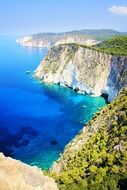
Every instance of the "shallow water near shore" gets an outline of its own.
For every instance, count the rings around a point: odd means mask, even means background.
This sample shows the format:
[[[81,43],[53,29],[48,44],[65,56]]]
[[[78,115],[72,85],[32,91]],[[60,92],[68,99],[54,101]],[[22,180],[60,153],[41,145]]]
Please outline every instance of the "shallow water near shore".
[[[6,155],[22,161],[31,165],[35,165],[44,169],[48,169],[52,165],[53,161],[57,160],[67,143],[81,130],[84,125],[99,109],[105,105],[105,100],[101,97],[94,97],[79,94],[70,89],[56,85],[40,84],[39,81],[32,78],[33,72],[42,59],[47,54],[47,49],[31,48],[22,47],[15,43],[16,37],[0,37],[0,152],[2,152]]]

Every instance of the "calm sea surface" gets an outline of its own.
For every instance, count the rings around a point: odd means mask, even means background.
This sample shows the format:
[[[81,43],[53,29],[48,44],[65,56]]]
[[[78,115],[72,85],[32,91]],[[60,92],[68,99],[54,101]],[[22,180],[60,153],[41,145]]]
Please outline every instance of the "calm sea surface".
[[[83,126],[93,115],[101,107],[105,105],[105,100],[100,97],[95,98],[93,97],[81,95],[67,88],[61,87],[57,85],[51,85],[41,84],[36,80],[32,79],[33,72],[43,58],[47,53],[46,49],[32,48],[27,48],[17,45],[14,37],[0,37],[0,152],[3,152],[6,156],[10,156],[29,164],[38,166],[44,169],[48,169],[56,159],[58,159],[66,144],[81,130]],[[31,74],[26,74],[26,71],[31,71]]]

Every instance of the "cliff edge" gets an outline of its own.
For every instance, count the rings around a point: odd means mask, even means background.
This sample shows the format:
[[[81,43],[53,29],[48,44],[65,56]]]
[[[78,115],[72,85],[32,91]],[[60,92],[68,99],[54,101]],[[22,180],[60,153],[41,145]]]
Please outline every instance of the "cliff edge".
[[[58,190],[57,186],[54,180],[53,179],[46,176],[45,177],[41,170],[36,167],[33,167],[25,164],[19,161],[13,159],[9,157],[5,157],[1,152],[0,155],[0,190]]]

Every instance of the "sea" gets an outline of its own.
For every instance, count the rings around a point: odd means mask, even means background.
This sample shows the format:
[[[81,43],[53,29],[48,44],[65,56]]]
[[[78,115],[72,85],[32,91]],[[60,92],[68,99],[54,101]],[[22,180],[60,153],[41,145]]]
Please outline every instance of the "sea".
[[[68,88],[53,84],[45,84],[32,77],[35,70],[41,61],[47,54],[47,49],[41,48],[33,48],[20,46],[16,42],[16,37],[4,36],[0,36],[0,152],[4,152],[5,156],[9,156],[15,159],[20,160],[27,164],[37,166],[45,170],[49,169],[53,163],[55,161],[59,158],[65,147],[79,132],[99,109],[105,106],[106,102],[102,97],[95,97],[80,94]]]

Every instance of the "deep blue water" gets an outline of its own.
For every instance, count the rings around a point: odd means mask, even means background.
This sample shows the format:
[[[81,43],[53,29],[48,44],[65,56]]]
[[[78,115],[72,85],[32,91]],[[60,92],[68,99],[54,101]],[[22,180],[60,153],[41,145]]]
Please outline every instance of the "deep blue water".
[[[99,108],[105,105],[105,100],[99,96],[98,98],[82,95],[77,93],[68,88],[61,87],[57,85],[52,85],[40,84],[38,81],[31,78],[34,70],[40,62],[47,52],[46,49],[32,48],[27,48],[16,45],[15,38],[5,37],[0,37],[0,152],[2,152],[6,155],[20,160],[31,165],[36,165],[44,169],[49,168],[54,161],[59,158],[59,155],[63,150],[66,144],[81,130],[83,126],[93,115]],[[29,69],[32,74],[25,74]]]

